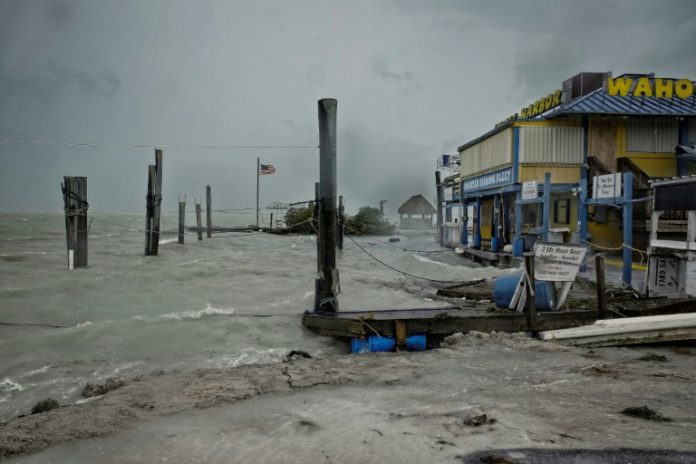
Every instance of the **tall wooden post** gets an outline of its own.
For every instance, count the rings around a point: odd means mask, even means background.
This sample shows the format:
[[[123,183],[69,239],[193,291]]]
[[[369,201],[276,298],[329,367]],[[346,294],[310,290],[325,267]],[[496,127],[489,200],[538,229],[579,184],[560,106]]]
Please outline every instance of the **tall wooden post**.
[[[444,237],[443,223],[442,206],[443,194],[441,182],[441,172],[436,170],[435,175],[436,181],[437,203],[436,207],[437,219],[437,239],[438,243],[442,246],[443,245]]]
[[[342,194],[341,194],[339,197],[338,218],[338,229],[337,246],[339,250],[343,250],[343,243],[345,227],[344,201]]]
[[[64,176],[64,182],[61,186],[64,203],[66,235],[68,266],[69,269],[87,266],[88,248],[88,236],[87,213],[88,208],[87,195],[87,177],[78,177]]]
[[[318,291],[315,300],[315,311],[337,312],[338,308],[337,292],[339,279],[338,271],[336,267],[336,195],[337,191],[336,178],[336,125],[337,103],[336,99],[323,99],[318,101],[318,110],[320,153],[319,212],[320,210],[319,239],[322,253],[318,256],[319,273],[316,287]]]
[[[270,213],[270,220],[269,229],[272,230],[273,230],[273,213]]]
[[[605,284],[604,261],[604,254],[596,254],[595,257],[596,281],[597,301],[598,319],[606,319],[609,317],[607,307],[605,290],[606,292]]]
[[[535,331],[536,327],[536,313],[535,290],[536,292],[535,283],[534,260],[535,252],[525,252],[524,255],[525,268],[529,279],[527,289],[526,306],[528,327],[531,332]]]
[[[259,174],[260,168],[260,159],[261,158],[257,157],[256,170],[256,175],[257,179],[256,186],[256,229],[260,228],[259,227],[259,184],[260,172]]]
[[[207,234],[207,238],[211,238],[212,232],[212,216],[211,205],[212,201],[211,194],[211,186],[207,184],[206,189],[206,220]]]
[[[153,238],[154,208],[154,190],[156,173],[154,165],[148,165],[148,176],[146,200],[146,217],[145,234],[146,238],[145,243],[145,255],[152,255]]]
[[[202,231],[201,210],[201,203],[197,201],[195,203],[196,216],[197,226],[197,236],[199,241],[203,240],[202,239]]]
[[[147,203],[146,210],[146,230],[145,255],[157,255],[159,242],[162,198],[161,194],[162,184],[162,149],[155,149],[155,165],[148,166],[148,190],[146,198]]]
[[[183,203],[179,198],[179,216],[178,239],[178,244],[184,244],[184,236],[185,216],[185,212],[186,198],[184,195],[184,199]]]

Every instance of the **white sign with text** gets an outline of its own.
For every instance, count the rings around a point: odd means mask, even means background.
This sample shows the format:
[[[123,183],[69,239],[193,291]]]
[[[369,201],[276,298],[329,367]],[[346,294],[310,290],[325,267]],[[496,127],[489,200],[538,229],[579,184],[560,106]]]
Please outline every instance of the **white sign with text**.
[[[538,189],[537,182],[533,180],[534,181],[523,182],[522,187],[522,193],[521,191],[522,200],[526,200],[535,199],[538,197]]]
[[[622,196],[622,190],[621,173],[617,173],[613,174],[610,174],[593,177],[593,198],[597,199],[602,198],[613,198]]]
[[[534,247],[535,254],[534,267],[534,276],[536,280],[546,281],[567,282],[573,282],[577,275],[579,268],[583,261],[587,251],[585,247],[577,245],[562,244],[537,242]]]

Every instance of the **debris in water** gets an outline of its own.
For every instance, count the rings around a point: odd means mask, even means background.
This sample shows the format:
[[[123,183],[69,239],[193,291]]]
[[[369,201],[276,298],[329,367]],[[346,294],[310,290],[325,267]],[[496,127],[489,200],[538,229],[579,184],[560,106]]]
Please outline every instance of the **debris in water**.
[[[393,238],[389,238],[389,242],[391,243],[400,242],[400,238],[396,237],[391,237]]]
[[[309,358],[307,359],[313,358],[310,354],[304,351],[298,350],[292,350],[284,357],[283,362],[287,363],[298,359],[305,358]]]
[[[653,353],[649,353],[637,359],[640,361],[649,361],[662,362],[666,362],[669,360],[666,356]]]
[[[644,405],[640,407],[631,407],[625,408],[622,412],[621,410],[622,414],[632,417],[641,418],[647,420],[655,421],[660,422],[671,422],[671,419],[663,416],[654,410]]]
[[[463,420],[463,424],[469,426],[477,427],[485,424],[488,422],[488,418],[486,414],[471,417]]]
[[[481,458],[481,463],[486,464],[516,464],[516,462],[505,458],[500,456],[493,455],[489,455]]]
[[[106,379],[105,383],[103,385],[97,384],[87,383],[83,389],[81,394],[83,398],[87,398],[95,396],[99,396],[122,387],[126,385],[125,381],[119,377],[111,377]]]
[[[40,401],[32,407],[30,414],[38,414],[49,411],[56,408],[60,406],[58,402],[53,399],[50,398]]]

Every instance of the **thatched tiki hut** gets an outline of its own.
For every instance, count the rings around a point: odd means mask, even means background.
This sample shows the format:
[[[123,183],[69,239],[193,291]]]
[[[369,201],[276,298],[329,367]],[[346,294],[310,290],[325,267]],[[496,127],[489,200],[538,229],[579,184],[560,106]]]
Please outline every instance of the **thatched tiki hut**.
[[[430,229],[434,226],[432,217],[436,212],[435,208],[420,194],[413,196],[398,208],[398,212],[400,215],[400,228],[405,229]]]

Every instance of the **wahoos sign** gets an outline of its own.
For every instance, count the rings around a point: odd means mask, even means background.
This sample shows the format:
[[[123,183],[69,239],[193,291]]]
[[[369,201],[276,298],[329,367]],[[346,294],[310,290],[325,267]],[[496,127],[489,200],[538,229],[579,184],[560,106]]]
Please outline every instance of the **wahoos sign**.
[[[688,79],[676,79],[653,78],[644,76],[639,78],[627,77],[616,77],[618,78],[607,77],[606,84],[606,91],[609,96],[629,97],[646,97],[665,98],[670,99],[676,97],[682,99],[687,99],[693,95],[694,89],[694,83]]]
[[[503,170],[494,172],[473,178],[464,180],[462,184],[462,188],[463,192],[471,192],[496,187],[512,183],[512,168],[508,168]]]

